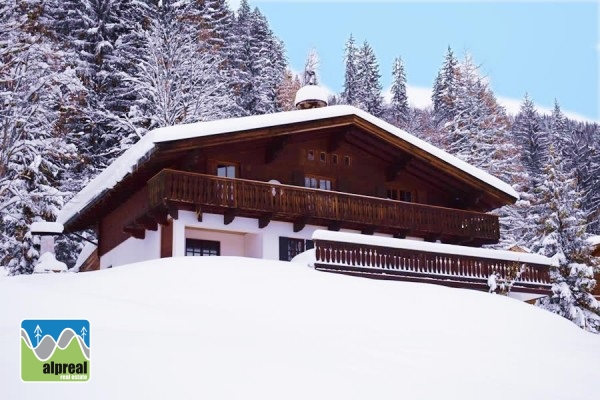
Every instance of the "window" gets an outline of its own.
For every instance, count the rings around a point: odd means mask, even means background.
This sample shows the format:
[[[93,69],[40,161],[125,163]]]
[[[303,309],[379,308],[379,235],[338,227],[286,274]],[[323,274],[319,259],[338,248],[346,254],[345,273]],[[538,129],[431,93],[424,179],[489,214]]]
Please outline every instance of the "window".
[[[218,163],[216,168],[217,176],[222,177],[236,178],[236,165],[232,164],[222,163]]]
[[[307,175],[305,178],[305,187],[326,190],[332,190],[332,181],[330,178]]]
[[[349,156],[344,156],[344,165],[346,166],[350,166],[351,164],[351,160]]]
[[[297,239],[285,237],[280,237],[279,240],[280,251],[279,252],[279,259],[283,261],[290,261],[292,258],[308,249],[311,249],[315,246],[312,240]]]
[[[313,161],[314,159],[314,151],[312,150],[308,150],[307,153],[307,159]]]
[[[326,154],[325,152],[321,152],[320,155],[320,161],[322,162],[326,162]]]
[[[411,202],[414,201],[414,197],[412,192],[411,191],[407,191],[395,188],[388,188],[387,191],[387,197],[390,199],[407,202]]]
[[[336,154],[334,154],[331,156],[332,164],[337,165],[338,163],[338,155]]]
[[[220,256],[220,242],[216,241],[203,240],[193,239],[186,239],[186,256]]]

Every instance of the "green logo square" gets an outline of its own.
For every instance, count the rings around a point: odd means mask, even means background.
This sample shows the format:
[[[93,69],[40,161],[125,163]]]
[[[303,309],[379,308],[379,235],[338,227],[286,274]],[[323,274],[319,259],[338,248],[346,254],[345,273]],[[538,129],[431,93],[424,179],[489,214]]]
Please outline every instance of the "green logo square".
[[[88,320],[23,320],[21,324],[21,380],[28,382],[75,382],[88,381],[90,377],[90,325]]]

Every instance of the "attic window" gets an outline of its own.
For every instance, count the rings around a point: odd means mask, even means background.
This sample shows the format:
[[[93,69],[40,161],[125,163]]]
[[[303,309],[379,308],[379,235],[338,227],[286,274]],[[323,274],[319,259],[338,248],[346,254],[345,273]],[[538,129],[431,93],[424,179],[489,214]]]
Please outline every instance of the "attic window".
[[[408,191],[395,188],[388,188],[387,191],[387,198],[400,201],[406,202],[410,202],[414,201],[415,197],[411,191]]]
[[[344,156],[344,165],[346,166],[350,166],[351,164],[351,160],[349,156]]]
[[[307,153],[307,159],[313,161],[314,159],[314,150],[308,150]]]
[[[338,163],[338,155],[336,154],[334,154],[331,156],[332,164],[337,165]]]
[[[326,154],[325,152],[321,152],[320,155],[320,161],[322,162],[326,162]]]
[[[218,163],[216,169],[217,176],[222,177],[235,178],[237,174],[236,173],[236,169],[237,169],[235,164],[222,163]]]

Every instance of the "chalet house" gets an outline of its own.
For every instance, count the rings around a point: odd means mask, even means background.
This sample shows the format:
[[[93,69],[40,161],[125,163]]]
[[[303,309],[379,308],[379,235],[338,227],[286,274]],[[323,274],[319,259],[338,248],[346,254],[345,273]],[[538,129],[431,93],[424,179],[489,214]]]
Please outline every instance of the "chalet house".
[[[162,128],[150,132],[118,158],[65,206],[57,218],[68,233],[94,228],[98,237],[97,249],[83,265],[82,270],[105,268],[162,257],[223,255],[287,260],[315,245],[312,234],[320,230],[404,239],[402,247],[419,242],[449,246],[442,249],[455,255],[444,261],[451,270],[470,257],[468,250],[462,259],[459,252],[499,241],[499,218],[487,212],[516,201],[518,195],[509,185],[390,124],[352,106],[321,107],[327,103],[298,101],[299,110]],[[436,253],[441,261],[445,253]]]

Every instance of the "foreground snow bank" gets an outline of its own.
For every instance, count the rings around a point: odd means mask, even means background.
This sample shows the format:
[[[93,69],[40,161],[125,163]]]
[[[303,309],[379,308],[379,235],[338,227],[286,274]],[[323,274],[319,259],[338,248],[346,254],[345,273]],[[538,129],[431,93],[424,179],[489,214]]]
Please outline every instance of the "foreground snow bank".
[[[193,257],[156,260],[97,272],[13,277],[0,280],[0,304],[4,305],[0,322],[0,394],[7,399],[41,399],[88,398],[107,399],[141,398],[280,399],[529,399],[593,399],[600,393],[599,367],[600,337],[581,331],[568,321],[524,303],[498,295],[422,284],[370,280],[326,273],[283,262],[227,257]],[[84,383],[27,384],[20,381],[19,327],[23,318],[82,318],[91,320],[91,382]]]

